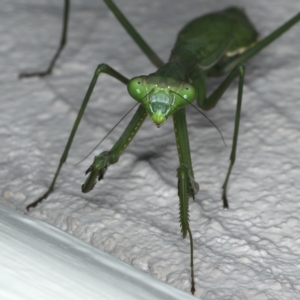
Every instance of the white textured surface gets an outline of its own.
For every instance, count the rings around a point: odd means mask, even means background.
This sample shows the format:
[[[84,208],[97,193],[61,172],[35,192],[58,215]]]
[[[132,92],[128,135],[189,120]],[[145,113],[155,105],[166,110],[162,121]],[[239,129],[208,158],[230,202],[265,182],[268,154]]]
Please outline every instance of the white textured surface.
[[[236,83],[231,86],[217,107],[208,114],[221,130],[229,146],[225,148],[217,132],[190,107],[189,111],[189,128],[195,175],[201,190],[190,206],[190,222],[194,237],[195,257],[196,296],[205,299],[300,299],[300,200],[300,134],[299,109],[300,65],[299,60],[300,38],[300,23],[247,64],[237,158],[230,181],[228,193],[230,209],[224,211],[220,200],[221,188],[228,166],[236,101]],[[4,0],[1,4],[0,51],[1,79],[0,124],[1,156],[0,180],[2,197],[6,204],[24,212],[25,206],[40,196],[50,184],[77,112],[97,63],[105,62],[129,77],[153,72],[154,69],[100,0],[78,0],[72,2],[69,42],[52,76],[44,79],[17,80],[17,72],[45,68],[57,45],[61,29],[62,1],[30,0]],[[189,267],[189,242],[181,238],[178,220],[178,207],[176,170],[178,163],[171,121],[158,129],[148,120],[117,164],[109,169],[104,180],[90,194],[81,194],[80,187],[84,180],[84,172],[92,161],[92,157],[77,167],[73,165],[80,161],[133,104],[126,92],[126,88],[113,79],[102,75],[81,124],[67,163],[63,168],[54,193],[30,215],[54,225],[160,279],[188,292],[190,288]],[[178,30],[193,17],[232,5],[244,7],[263,37],[300,10],[300,2],[294,0],[244,1],[221,1],[187,0],[176,4],[170,0],[129,0],[116,2],[125,14],[163,59],[167,59]],[[117,128],[94,154],[110,148],[120,135],[128,119]],[[217,86],[215,79],[209,86],[209,91]]]
[[[1,284],[0,295],[1,300],[65,299],[79,300],[83,299],[88,300],[100,299],[105,300],[117,299],[130,300],[140,300],[142,295],[142,299],[149,300],[157,299],[166,300],[184,299],[189,300],[194,299],[189,295],[150,276],[80,240],[52,226],[11,209],[0,203],[0,263],[1,267],[0,280]]]

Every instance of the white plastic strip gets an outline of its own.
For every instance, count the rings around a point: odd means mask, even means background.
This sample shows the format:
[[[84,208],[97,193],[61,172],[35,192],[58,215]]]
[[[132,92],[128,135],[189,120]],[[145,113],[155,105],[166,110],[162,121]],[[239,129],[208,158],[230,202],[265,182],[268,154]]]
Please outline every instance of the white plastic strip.
[[[75,300],[102,299],[100,300],[113,299],[131,300],[138,299],[148,300],[159,299],[193,299],[195,298],[164,283],[159,281],[123,262],[87,244],[52,226],[19,213],[5,206],[0,203],[0,262],[1,266],[0,279],[0,299],[18,300],[51,299],[70,299]]]

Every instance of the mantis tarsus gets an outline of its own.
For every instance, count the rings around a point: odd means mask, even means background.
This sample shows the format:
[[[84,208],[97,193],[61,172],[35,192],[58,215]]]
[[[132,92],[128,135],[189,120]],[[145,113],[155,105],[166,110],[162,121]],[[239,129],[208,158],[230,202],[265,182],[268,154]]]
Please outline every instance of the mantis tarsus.
[[[242,64],[263,49],[300,20],[299,13],[264,39],[258,41],[258,34],[242,10],[234,7],[219,12],[206,15],[192,21],[181,30],[171,53],[169,60],[165,65],[130,24],[111,0],[104,1],[133,39],[158,70],[147,76],[140,76],[129,80],[106,64],[101,64],[97,67],[72,130],[70,137],[53,180],[49,189],[41,198],[29,205],[27,209],[34,207],[46,198],[53,191],[56,180],[62,166],[66,159],[76,131],[99,75],[104,72],[127,85],[129,94],[141,104],[121,137],[110,151],[106,151],[95,157],[93,164],[87,171],[88,177],[81,190],[85,193],[93,189],[96,181],[102,179],[109,165],[116,163],[142,124],[148,114],[158,127],[172,115],[180,165],[177,170],[178,182],[178,192],[180,203],[180,221],[183,237],[189,234],[191,249],[191,291],[194,295],[195,287],[193,269],[193,237],[189,226],[188,207],[188,198],[193,198],[199,189],[194,177],[190,154],[185,112],[185,107],[196,99],[198,106],[204,110],[209,110],[215,106],[227,88],[235,78],[239,77],[236,115],[230,163],[224,183],[222,196],[224,208],[228,208],[226,190],[231,171],[234,164],[237,144],[245,68]],[[69,10],[69,0],[65,0],[64,26],[60,46],[52,60],[48,70],[44,72],[28,74],[21,74],[20,77],[43,76],[50,74],[58,56],[65,45],[66,39]],[[207,98],[206,94],[206,78],[210,76],[216,77],[229,73],[229,74],[215,91]]]

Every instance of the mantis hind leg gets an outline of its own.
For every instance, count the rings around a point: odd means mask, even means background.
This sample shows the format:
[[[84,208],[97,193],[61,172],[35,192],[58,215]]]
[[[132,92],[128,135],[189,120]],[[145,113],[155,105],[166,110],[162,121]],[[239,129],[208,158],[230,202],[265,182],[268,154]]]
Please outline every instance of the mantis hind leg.
[[[193,82],[197,90],[199,90],[197,98],[198,105],[205,110],[209,110],[213,108],[217,103],[228,87],[238,75],[239,79],[237,101],[235,120],[233,139],[232,148],[230,156],[230,162],[226,177],[222,187],[223,191],[222,195],[223,205],[224,209],[229,207],[227,197],[227,187],[230,175],[235,161],[237,144],[239,127],[242,99],[244,81],[245,67],[239,63],[230,73],[215,91],[207,98],[205,94],[201,88],[205,85],[205,74],[199,70],[195,71],[193,79]]]
[[[194,179],[194,176],[192,167],[190,150],[188,136],[185,109],[183,108],[174,113],[173,118],[175,135],[179,159],[180,164],[177,170],[178,184],[178,190],[180,214],[180,224],[182,232],[183,238],[185,238],[188,232],[190,240],[190,256],[191,278],[191,291],[193,295],[195,291],[194,275],[193,268],[194,268],[193,261],[193,242],[192,233],[189,226],[189,222],[188,201],[191,196],[193,198],[200,188]]]
[[[229,85],[234,79],[235,77],[239,75],[239,83],[237,105],[232,149],[230,157],[230,165],[223,186],[223,194],[222,196],[224,208],[228,208],[228,204],[226,192],[227,192],[227,186],[230,175],[235,159],[237,143],[241,104],[242,100],[243,80],[245,69],[241,64],[245,62],[262,50],[288,30],[293,26],[300,21],[300,13],[297,13],[295,16],[274,31],[266,37],[240,55],[219,63],[206,73],[196,69],[193,75],[193,81],[198,91],[198,96],[197,101],[199,106],[205,110],[209,110],[215,106]],[[230,73],[220,86],[216,90],[213,94],[206,98],[205,83],[206,75],[213,76],[219,76],[230,71]]]
[[[67,41],[67,35],[68,25],[70,6],[70,0],[65,0],[64,3],[63,24],[61,38],[59,46],[50,63],[47,69],[43,71],[38,72],[26,73],[21,73],[19,74],[19,78],[38,77],[43,77],[48,75],[51,74],[57,60],[58,59],[61,52],[65,46]]]
[[[128,33],[143,52],[148,58],[155,66],[159,67],[163,65],[163,61],[159,57],[145,41],[127,19],[114,3],[112,0],[104,0],[104,1],[108,7],[113,13],[117,19]],[[63,26],[62,30],[61,39],[59,46],[50,63],[47,69],[43,71],[39,72],[25,73],[20,73],[18,78],[34,77],[38,76],[39,77],[43,77],[51,74],[57,60],[59,56],[66,44],[67,40],[68,22],[69,18],[70,4],[70,0],[64,0]]]

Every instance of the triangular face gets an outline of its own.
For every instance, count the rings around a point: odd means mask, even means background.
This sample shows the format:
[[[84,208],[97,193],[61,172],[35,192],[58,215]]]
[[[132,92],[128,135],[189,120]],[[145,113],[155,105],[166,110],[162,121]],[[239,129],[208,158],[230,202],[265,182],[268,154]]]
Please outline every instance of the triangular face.
[[[180,83],[176,82],[171,78],[169,82],[164,78],[149,76],[139,76],[141,77],[136,77],[130,80],[128,84],[128,91],[132,98],[141,103],[145,108],[148,114],[156,125],[160,127],[176,110],[189,104],[195,99],[196,92],[193,86],[184,82]]]

